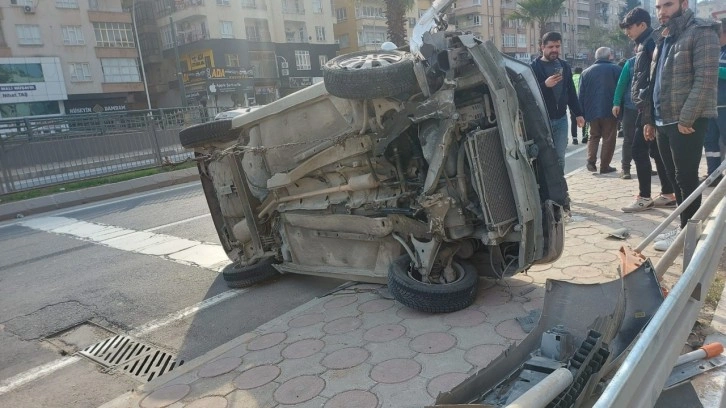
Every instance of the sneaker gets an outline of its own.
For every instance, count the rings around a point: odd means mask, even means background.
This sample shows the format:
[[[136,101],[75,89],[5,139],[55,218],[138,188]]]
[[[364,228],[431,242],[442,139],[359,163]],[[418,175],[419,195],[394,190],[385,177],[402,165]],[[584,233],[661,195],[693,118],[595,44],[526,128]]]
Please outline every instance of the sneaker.
[[[600,172],[600,174],[606,174],[616,172],[617,170],[616,168],[608,166],[609,167],[601,167]]]
[[[677,236],[680,232],[680,227],[674,229],[673,230],[667,231],[656,236],[655,241],[660,241],[673,237]]]
[[[620,175],[620,178],[626,180],[632,179],[632,177],[629,171],[627,170],[623,170]]]
[[[575,138],[573,138],[572,143],[574,145],[578,145],[578,140]]]
[[[661,194],[653,200],[654,204],[654,207],[662,208],[663,207],[675,207],[677,203],[675,199],[670,198]]]
[[[653,248],[657,251],[666,251],[673,243],[677,237],[680,232],[680,227],[666,234],[666,236],[663,240],[656,241]]]
[[[588,142],[588,136],[584,136],[581,141],[583,144]]]
[[[633,203],[628,206],[622,207],[621,210],[626,213],[643,211],[654,207],[654,203],[653,199],[649,198],[643,198],[638,196]]]
[[[597,170],[596,165],[592,163],[587,163],[587,170],[591,172],[596,172]]]

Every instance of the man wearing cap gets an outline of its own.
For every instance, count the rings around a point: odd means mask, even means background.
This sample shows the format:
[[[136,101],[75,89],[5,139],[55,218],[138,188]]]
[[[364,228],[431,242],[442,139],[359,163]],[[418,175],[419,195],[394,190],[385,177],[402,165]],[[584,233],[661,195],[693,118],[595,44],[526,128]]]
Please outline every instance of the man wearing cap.
[[[699,186],[698,172],[708,118],[716,117],[716,99],[720,45],[717,32],[719,23],[696,18],[687,0],[656,0],[655,6],[661,26],[660,30],[661,38],[657,41],[652,63],[649,93],[652,97],[645,101],[650,105],[643,110],[644,136],[647,141],[656,138],[661,156],[669,178],[675,189],[676,200],[679,205]],[[680,215],[680,229],[684,228],[702,203],[700,194]],[[676,234],[655,242],[654,249],[664,251],[675,241]]]
[[[632,100],[638,111],[636,120],[631,153],[636,168],[639,192],[633,203],[621,209],[625,212],[636,212],[661,207],[673,207],[676,203],[673,187],[669,180],[655,140],[645,140],[643,133],[642,112],[646,105],[645,100],[650,97],[646,94],[650,80],[650,66],[657,39],[660,38],[659,33],[651,27],[651,15],[645,10],[638,6],[627,13],[620,24],[626,35],[636,43],[637,47],[633,70],[633,75],[630,92]],[[661,192],[656,198],[651,198],[651,185],[652,169],[650,157],[654,158],[661,187]]]

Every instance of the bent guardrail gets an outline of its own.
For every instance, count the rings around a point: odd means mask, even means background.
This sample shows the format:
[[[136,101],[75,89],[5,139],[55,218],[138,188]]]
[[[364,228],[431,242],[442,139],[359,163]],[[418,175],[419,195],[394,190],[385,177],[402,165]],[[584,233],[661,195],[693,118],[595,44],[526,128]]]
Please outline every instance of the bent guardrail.
[[[707,292],[715,276],[716,270],[726,243],[726,203],[722,200],[726,194],[726,183],[720,183],[693,218],[686,230],[673,245],[674,247],[683,242],[685,236],[704,237],[695,247],[685,270],[639,338],[626,358],[594,405],[595,408],[623,407],[650,407],[654,406],[689,334],[701,308]],[[717,216],[708,223],[703,234],[693,233],[694,228],[699,232],[703,220],[706,220],[717,205]],[[675,257],[670,257],[656,266],[656,271],[660,276],[669,267]]]

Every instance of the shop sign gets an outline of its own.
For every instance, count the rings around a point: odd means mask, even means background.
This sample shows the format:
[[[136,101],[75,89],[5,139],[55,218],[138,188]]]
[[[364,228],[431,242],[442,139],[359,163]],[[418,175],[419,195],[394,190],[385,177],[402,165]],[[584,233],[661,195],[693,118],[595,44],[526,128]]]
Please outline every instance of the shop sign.
[[[309,86],[311,86],[313,83],[312,77],[289,77],[289,82],[290,88],[301,88]]]
[[[274,86],[258,86],[260,87],[255,87],[255,93],[259,95],[271,94],[275,94],[276,90]]]
[[[121,112],[127,110],[127,104],[115,101],[65,101],[66,113],[69,114],[85,114],[98,113]]]
[[[208,68],[207,61],[211,62],[210,63],[209,67],[213,67],[213,54],[212,50],[209,49],[191,54],[187,54],[181,57],[183,61],[185,61],[190,71],[194,71],[200,69]]]

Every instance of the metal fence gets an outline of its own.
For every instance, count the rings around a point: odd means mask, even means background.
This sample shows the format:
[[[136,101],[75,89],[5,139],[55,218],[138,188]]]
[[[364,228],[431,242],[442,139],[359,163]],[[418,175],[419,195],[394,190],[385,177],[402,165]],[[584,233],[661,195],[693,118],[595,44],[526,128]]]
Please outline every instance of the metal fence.
[[[0,121],[0,194],[4,194],[41,187],[180,162],[192,157],[192,153],[182,148],[178,136],[180,130],[186,126],[210,120],[216,112],[214,108],[187,107],[81,115],[69,115],[47,118],[25,118]]]

